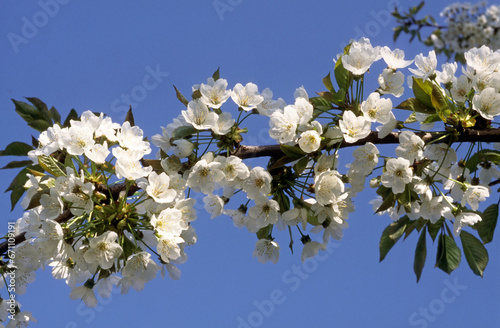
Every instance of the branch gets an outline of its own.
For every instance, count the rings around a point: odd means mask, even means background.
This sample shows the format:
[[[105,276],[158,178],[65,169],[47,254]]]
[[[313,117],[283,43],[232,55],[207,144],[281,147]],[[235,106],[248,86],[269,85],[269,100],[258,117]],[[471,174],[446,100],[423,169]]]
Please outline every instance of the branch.
[[[241,145],[230,154],[243,159],[261,157],[272,157],[277,158],[285,156],[278,143],[277,145],[251,146],[247,146]],[[461,132],[453,142],[500,142],[500,129],[476,130],[471,129]],[[379,144],[399,144],[399,132],[393,132],[383,138],[378,138],[378,132],[372,131],[369,136],[356,142],[352,143],[342,142],[339,148],[344,148],[363,145],[370,142],[376,145]],[[449,142],[450,137],[441,138],[446,135],[446,132],[420,132],[422,133],[415,133],[427,144],[431,142],[442,143]]]

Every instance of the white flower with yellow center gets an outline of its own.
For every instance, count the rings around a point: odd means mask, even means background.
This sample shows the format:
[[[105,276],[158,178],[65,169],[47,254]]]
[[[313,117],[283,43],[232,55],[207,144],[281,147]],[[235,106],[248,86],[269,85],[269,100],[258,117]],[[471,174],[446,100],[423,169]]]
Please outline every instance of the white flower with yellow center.
[[[290,105],[285,107],[283,111],[279,110],[275,111],[270,117],[269,126],[270,126],[269,135],[281,144],[289,143],[295,139],[296,135],[297,126],[299,122],[299,116],[295,107]]]
[[[392,188],[394,194],[402,193],[405,189],[406,184],[409,184],[412,180],[413,173],[410,167],[410,163],[407,159],[403,158],[398,158],[396,159],[392,158],[387,161],[386,166],[386,171],[382,174],[381,179],[381,184],[388,188]]]
[[[231,90],[227,90],[227,80],[223,79],[219,79],[215,82],[213,78],[208,78],[207,84],[201,84],[199,89],[202,96],[201,101],[207,106],[216,109],[220,108],[223,103],[225,103],[231,94]]]
[[[175,190],[169,188],[170,179],[168,175],[163,172],[159,175],[154,171],[149,174],[148,179],[148,183],[145,189],[148,195],[154,199],[158,203],[168,203],[172,202],[175,198],[177,194]]]
[[[378,122],[384,124],[390,121],[390,115],[392,108],[392,101],[389,99],[381,99],[379,92],[374,92],[369,95],[366,101],[361,102],[361,110],[368,121],[373,122]]]
[[[268,196],[260,195],[255,198],[255,206],[250,208],[248,214],[253,221],[255,222],[257,227],[260,228],[264,227],[270,224],[274,224],[278,222],[279,204],[275,200],[271,200],[266,197]]]
[[[215,112],[210,112],[206,105],[199,99],[188,102],[187,110],[180,111],[187,123],[191,124],[195,128],[198,130],[206,130],[211,129],[217,124],[218,116]]]
[[[353,143],[368,136],[370,133],[371,122],[363,116],[356,116],[352,111],[348,110],[343,113],[343,116],[341,120],[339,120],[339,126],[341,130],[344,135],[344,140],[348,143]]]
[[[385,68],[383,72],[379,75],[378,80],[380,87],[378,91],[383,94],[391,94],[395,96],[395,97],[399,97],[403,94],[404,90],[403,86],[405,81],[404,74],[399,71],[395,71]]]
[[[495,116],[500,115],[500,94],[494,88],[490,87],[481,91],[480,94],[476,94],[473,98],[472,104],[474,109],[479,112],[482,117],[488,120],[493,120]]]
[[[309,130],[302,133],[298,142],[300,147],[304,152],[309,153],[313,152],[319,149],[321,142],[321,137],[317,130]]]
[[[258,261],[261,263],[265,263],[269,261],[275,264],[279,261],[279,252],[280,248],[278,244],[274,241],[266,239],[259,239],[256,244],[255,249],[253,253],[253,257],[257,257]]]
[[[84,257],[87,262],[91,264],[94,263],[98,263],[102,269],[108,269],[112,267],[116,259],[121,255],[123,251],[119,244],[116,242],[118,235],[113,231],[106,231],[106,232],[97,237],[91,239],[89,244],[90,248],[85,252]]]
[[[404,60],[404,55],[405,57],[404,51],[399,49],[391,50],[389,47],[385,46],[379,50],[382,57],[388,66],[389,69],[394,70],[407,67],[408,66],[414,61],[412,60]]]
[[[436,55],[434,50],[429,52],[427,58],[421,53],[415,57],[415,64],[417,67],[417,69],[409,68],[410,72],[412,72],[416,77],[421,78],[425,81],[431,77],[435,72],[437,66],[437,62]]]
[[[246,111],[249,111],[257,107],[264,99],[259,93],[257,85],[251,83],[247,83],[244,87],[241,83],[236,84],[231,93],[231,97],[234,102],[241,108]]]

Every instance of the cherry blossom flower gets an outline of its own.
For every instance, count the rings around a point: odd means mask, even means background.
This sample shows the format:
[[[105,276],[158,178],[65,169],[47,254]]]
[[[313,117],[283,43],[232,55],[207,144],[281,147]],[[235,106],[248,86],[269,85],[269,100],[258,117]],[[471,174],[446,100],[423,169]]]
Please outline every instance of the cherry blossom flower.
[[[227,80],[223,79],[219,79],[215,82],[213,78],[208,78],[207,84],[201,84],[199,89],[202,96],[201,101],[207,106],[216,109],[220,108],[222,104],[224,104],[231,95],[231,90],[227,90],[228,85]]]
[[[264,99],[259,93],[257,85],[252,83],[248,83],[244,86],[238,82],[233,89],[231,93],[231,97],[234,102],[241,108],[246,111],[249,111],[258,106]]]
[[[366,137],[370,134],[371,130],[370,131],[371,122],[363,116],[356,116],[352,111],[348,110],[343,113],[343,116],[339,123],[340,128],[344,135],[345,142],[351,143],[355,142]]]
[[[403,158],[398,158],[396,159],[392,158],[387,161],[386,166],[386,171],[382,174],[381,179],[382,184],[386,187],[391,188],[394,194],[402,193],[405,189],[406,184],[408,184],[412,181],[412,177],[413,173],[410,167],[410,163],[407,159]]]
[[[275,264],[279,261],[279,252],[280,248],[278,244],[274,241],[266,239],[259,239],[256,244],[255,249],[253,253],[253,257],[257,257],[258,261],[261,263],[265,263],[269,261]]]
[[[85,252],[84,257],[88,263],[92,263],[96,262],[104,269],[108,269],[112,267],[116,259],[121,255],[123,251],[116,241],[118,235],[113,231],[107,231],[99,236],[95,237],[91,239],[89,244],[90,248]]]

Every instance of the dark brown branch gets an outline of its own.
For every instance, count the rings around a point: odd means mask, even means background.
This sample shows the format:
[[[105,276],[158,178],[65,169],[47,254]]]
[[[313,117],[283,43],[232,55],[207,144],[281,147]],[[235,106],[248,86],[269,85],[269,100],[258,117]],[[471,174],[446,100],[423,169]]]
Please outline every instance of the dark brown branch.
[[[261,157],[281,157],[286,155],[281,150],[279,145],[249,146],[240,145],[236,150],[230,154],[243,159]],[[462,132],[461,133],[454,142],[500,142],[500,129],[478,130],[469,129]],[[378,132],[372,131],[368,137],[353,143],[342,142],[339,148],[344,148],[363,145],[369,142],[376,144],[399,144],[399,132],[393,132],[381,139],[378,138]],[[449,137],[443,138],[437,141],[436,140],[444,136],[446,132],[423,132],[419,133],[416,133],[426,144],[432,141],[439,143],[449,142]]]

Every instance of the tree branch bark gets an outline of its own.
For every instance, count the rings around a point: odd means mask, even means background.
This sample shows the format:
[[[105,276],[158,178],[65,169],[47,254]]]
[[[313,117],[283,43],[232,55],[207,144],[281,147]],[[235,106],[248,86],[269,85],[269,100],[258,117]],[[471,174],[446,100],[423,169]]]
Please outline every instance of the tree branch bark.
[[[261,157],[280,157],[285,156],[281,149],[279,144],[275,145],[251,146],[241,145],[230,154],[243,159]],[[461,132],[453,142],[500,142],[500,129],[478,130],[469,129]],[[379,144],[398,144],[400,132],[393,132],[383,138],[378,138],[378,132],[372,131],[369,136],[356,142],[352,143],[342,142],[339,148],[344,148],[363,145],[370,142],[376,145]],[[441,138],[447,134],[444,132],[420,132],[422,133],[415,133],[427,144],[431,142],[446,143],[450,141],[450,137]]]

